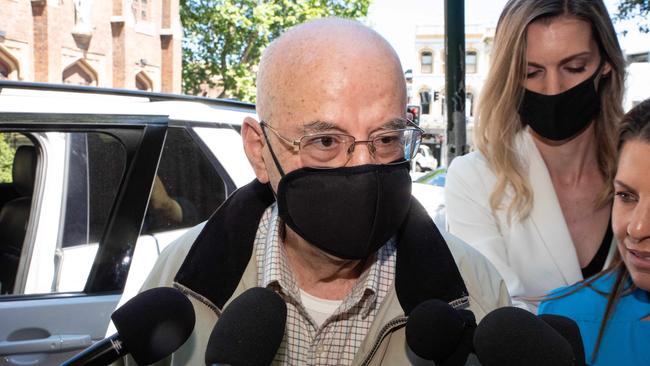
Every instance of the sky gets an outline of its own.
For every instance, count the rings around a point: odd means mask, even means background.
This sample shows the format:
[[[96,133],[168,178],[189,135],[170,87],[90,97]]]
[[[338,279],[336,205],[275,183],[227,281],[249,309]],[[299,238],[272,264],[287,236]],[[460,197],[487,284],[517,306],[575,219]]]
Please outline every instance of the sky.
[[[444,24],[444,0],[373,0],[369,10],[367,24],[384,36],[395,49],[400,57],[404,70],[414,68],[416,55],[414,50],[416,25],[427,25]],[[507,0],[465,0],[466,25],[473,24],[496,24],[501,11]],[[633,53],[643,51],[650,51],[650,34],[641,34],[633,22],[615,23],[621,46],[626,53]],[[605,0],[611,16],[616,13],[617,5],[617,0]],[[623,36],[622,31],[628,31],[627,35]]]

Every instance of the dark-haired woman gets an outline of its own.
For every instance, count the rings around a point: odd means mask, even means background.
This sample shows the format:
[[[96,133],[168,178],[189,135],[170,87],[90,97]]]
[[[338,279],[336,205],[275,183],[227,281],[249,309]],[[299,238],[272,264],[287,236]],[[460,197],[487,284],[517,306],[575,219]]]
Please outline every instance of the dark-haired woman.
[[[618,242],[618,254],[609,270],[573,286],[561,289],[552,293],[549,299],[541,304],[538,312],[563,315],[576,320],[581,332],[588,362],[592,365],[650,365],[650,300],[648,294],[650,290],[650,98],[628,112],[624,118],[619,139],[619,150],[618,167],[614,182],[615,197],[612,214],[612,227]]]

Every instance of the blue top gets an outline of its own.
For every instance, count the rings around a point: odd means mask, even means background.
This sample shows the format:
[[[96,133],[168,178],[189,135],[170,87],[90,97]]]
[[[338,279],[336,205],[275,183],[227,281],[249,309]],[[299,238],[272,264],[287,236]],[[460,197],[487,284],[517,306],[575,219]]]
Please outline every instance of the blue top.
[[[588,287],[584,287],[576,292],[563,298],[541,302],[539,309],[539,314],[555,314],[565,316],[574,320],[578,324],[584,344],[587,364],[592,365],[650,365],[650,321],[640,320],[650,314],[650,300],[646,291],[637,288],[635,291],[620,298],[607,324],[606,328],[596,360],[590,364],[607,302],[606,295],[601,294]],[[610,273],[593,282],[591,286],[605,293],[609,293],[614,284],[616,273]],[[575,285],[551,291],[554,296],[573,289]]]

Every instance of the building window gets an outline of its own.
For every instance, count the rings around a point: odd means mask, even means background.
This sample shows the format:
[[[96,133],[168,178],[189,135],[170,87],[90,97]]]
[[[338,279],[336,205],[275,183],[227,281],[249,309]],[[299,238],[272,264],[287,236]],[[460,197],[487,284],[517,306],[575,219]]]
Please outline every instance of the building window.
[[[132,9],[135,16],[136,21],[143,21],[145,22],[150,20],[150,12],[149,8],[150,0],[133,0],[132,5]]]
[[[420,99],[421,109],[421,114],[426,115],[430,114],[431,94],[430,90],[426,89],[419,92]]]
[[[477,71],[477,52],[475,51],[467,51],[466,54],[465,64],[466,69],[466,73],[476,73]]]
[[[63,71],[62,78],[63,84],[68,84],[90,86],[97,86],[97,74],[84,60],[79,60],[68,67]]]
[[[469,117],[473,117],[474,107],[474,97],[473,93],[469,92],[467,93],[466,94],[466,100],[465,105],[466,103],[466,116]]]
[[[140,71],[136,76],[135,81],[136,89],[146,91],[152,91],[153,89],[153,84],[152,80],[148,77],[144,71]]]
[[[426,51],[421,53],[421,73],[432,73],[433,67],[433,61],[432,52],[428,51]]]

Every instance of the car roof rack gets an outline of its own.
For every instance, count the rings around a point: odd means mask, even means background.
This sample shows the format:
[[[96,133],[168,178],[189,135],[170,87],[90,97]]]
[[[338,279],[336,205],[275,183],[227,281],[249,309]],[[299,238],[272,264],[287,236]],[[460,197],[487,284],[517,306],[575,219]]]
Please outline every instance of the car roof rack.
[[[231,99],[210,98],[206,97],[181,94],[155,92],[114,88],[110,88],[64,84],[4,80],[0,80],[0,93],[3,88],[18,89],[27,89],[31,90],[87,93],[131,97],[148,98],[150,102],[159,101],[190,101],[199,102],[211,105],[238,106],[245,108],[254,108],[254,104]]]

